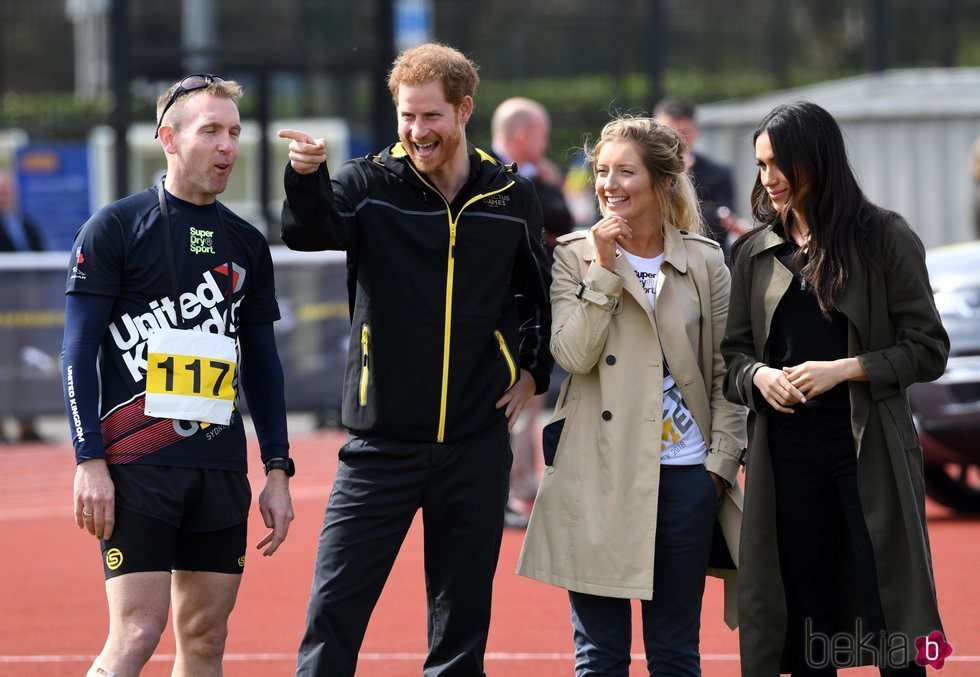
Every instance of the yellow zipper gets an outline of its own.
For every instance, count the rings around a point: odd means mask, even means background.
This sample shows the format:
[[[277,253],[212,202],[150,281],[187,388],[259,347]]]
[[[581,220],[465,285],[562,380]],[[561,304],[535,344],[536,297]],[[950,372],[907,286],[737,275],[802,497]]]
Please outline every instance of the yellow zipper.
[[[366,323],[362,325],[361,336],[361,357],[362,365],[359,388],[359,401],[361,407],[366,406],[367,402],[367,392],[369,377],[369,337],[370,339],[369,325]]]
[[[452,298],[455,258],[454,253],[458,220],[466,208],[475,202],[504,191],[515,184],[513,180],[498,190],[478,195],[467,201],[461,208],[455,219],[453,218],[450,205],[441,192],[430,183],[409,162],[408,165],[422,183],[431,189],[446,205],[450,231],[448,258],[446,292],[446,305],[444,331],[444,349],[439,419],[437,435],[437,442],[444,442],[447,411],[448,389],[448,379],[450,359],[450,340],[451,332]]]
[[[510,373],[510,380],[506,390],[508,390],[516,383],[517,373],[515,362],[510,354],[503,336],[499,330],[495,330],[494,334],[500,347],[500,351],[504,358]]]

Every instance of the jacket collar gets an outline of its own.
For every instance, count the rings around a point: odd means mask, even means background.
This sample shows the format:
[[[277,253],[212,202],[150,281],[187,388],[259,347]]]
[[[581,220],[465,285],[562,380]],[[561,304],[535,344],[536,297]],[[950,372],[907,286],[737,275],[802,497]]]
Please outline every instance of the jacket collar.
[[[752,237],[744,244],[747,250],[746,254],[750,256],[755,256],[785,244],[788,242],[783,236],[781,232],[777,232],[775,224],[769,224],[759,235]]]
[[[467,142],[467,152],[470,163],[470,174],[465,185],[471,186],[473,191],[482,192],[492,191],[502,188],[511,181],[516,173],[516,164],[503,164],[491,155]],[[373,163],[384,167],[411,185],[421,189],[434,189],[434,185],[428,177],[412,163],[407,151],[401,142],[397,142],[370,158]]]
[[[683,238],[681,231],[669,226],[665,226],[665,256],[664,263],[669,263],[674,269],[683,274],[687,272],[687,253]]]
[[[867,273],[856,257],[852,255],[849,262],[848,279],[838,304],[839,309],[849,320],[856,329],[863,345],[867,342],[870,332],[866,307]],[[775,309],[792,280],[793,274],[779,260],[774,260],[773,278],[765,291],[763,302],[765,310],[765,331],[764,336],[768,336]],[[745,242],[745,251],[739,253],[753,257],[784,245],[788,242],[782,235],[782,229],[775,222],[766,227],[764,231]]]

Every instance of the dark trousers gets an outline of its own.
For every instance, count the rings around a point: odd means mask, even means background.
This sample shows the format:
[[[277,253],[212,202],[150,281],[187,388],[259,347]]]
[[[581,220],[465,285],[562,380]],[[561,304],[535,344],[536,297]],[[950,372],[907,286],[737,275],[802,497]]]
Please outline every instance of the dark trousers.
[[[483,675],[483,662],[490,620],[492,583],[499,553],[512,458],[505,421],[482,433],[455,443],[415,443],[352,436],[340,451],[339,464],[321,532],[305,631],[299,651],[296,675],[340,677],[353,675],[367,624],[417,509],[423,510],[425,575],[428,604],[428,655],[423,670],[425,677],[457,675],[471,677]]]
[[[862,611],[861,630],[877,638],[886,630],[875,567],[874,550],[863,515],[857,481],[857,460],[848,411],[804,409],[790,415],[772,413],[769,418],[768,435],[774,482],[778,552],[787,605],[787,637],[793,658],[793,677],[836,676],[839,665],[835,666],[834,656],[830,653],[831,639],[839,627],[839,611],[836,604],[844,577],[856,581]],[[879,672],[886,677],[925,675],[924,667],[913,666],[885,667]],[[843,566],[854,566],[853,572],[844,572]],[[848,550],[853,557],[843,556]],[[848,627],[855,628],[855,619]]]
[[[705,467],[701,464],[689,466],[661,466],[654,564],[653,598],[641,602],[644,644],[649,674],[659,677],[696,677],[700,675],[699,637],[701,608],[706,574],[718,504],[713,483]],[[570,597],[577,677],[625,677],[629,674],[631,639],[631,600],[570,592]]]

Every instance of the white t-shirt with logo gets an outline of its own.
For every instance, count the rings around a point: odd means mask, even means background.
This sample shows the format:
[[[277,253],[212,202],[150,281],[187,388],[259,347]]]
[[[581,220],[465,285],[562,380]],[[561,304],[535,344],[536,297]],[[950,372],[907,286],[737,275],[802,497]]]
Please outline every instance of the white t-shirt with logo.
[[[680,390],[671,374],[666,373],[663,380],[663,424],[661,446],[661,463],[669,465],[693,465],[703,463],[708,452],[703,437],[695,419],[684,401]],[[655,309],[657,277],[664,259],[663,254],[653,258],[644,258],[623,251],[623,254],[631,265],[647,297],[651,309]]]

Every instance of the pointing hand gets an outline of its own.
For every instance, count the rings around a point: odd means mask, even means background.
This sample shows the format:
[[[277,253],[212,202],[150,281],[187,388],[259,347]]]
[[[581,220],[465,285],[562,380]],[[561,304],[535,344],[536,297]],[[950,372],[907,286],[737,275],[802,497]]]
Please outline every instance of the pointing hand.
[[[325,142],[323,138],[315,139],[305,132],[291,129],[282,129],[277,132],[278,138],[290,139],[289,148],[289,157],[292,168],[299,174],[309,174],[315,172],[319,166],[326,162],[326,155]]]

